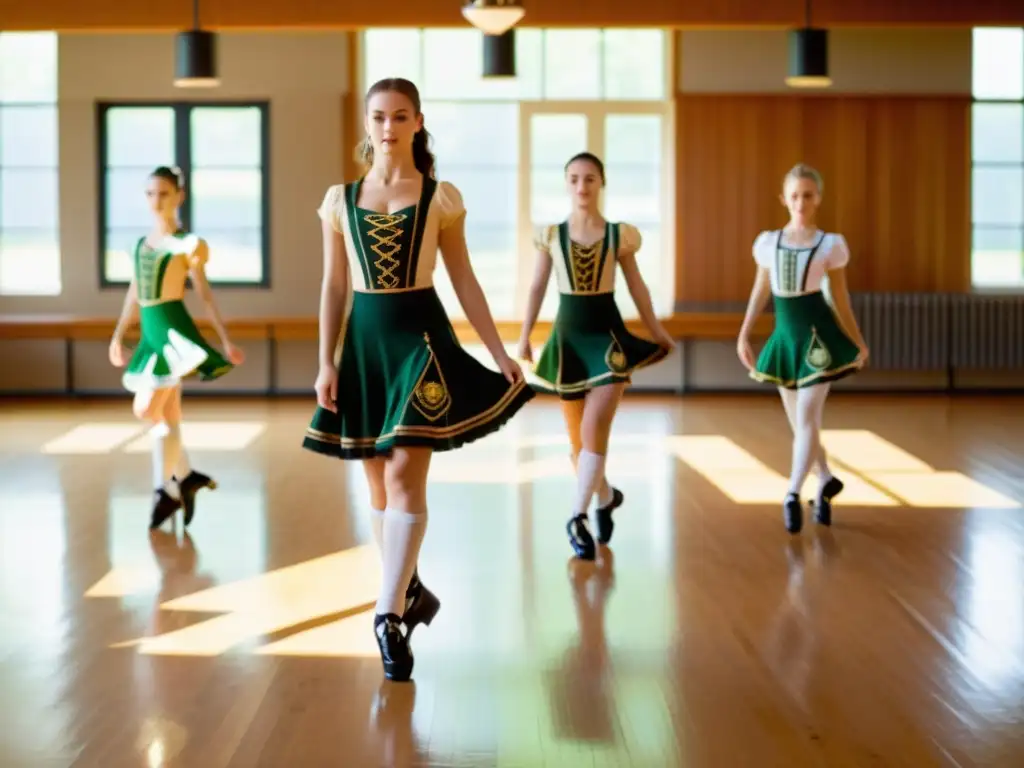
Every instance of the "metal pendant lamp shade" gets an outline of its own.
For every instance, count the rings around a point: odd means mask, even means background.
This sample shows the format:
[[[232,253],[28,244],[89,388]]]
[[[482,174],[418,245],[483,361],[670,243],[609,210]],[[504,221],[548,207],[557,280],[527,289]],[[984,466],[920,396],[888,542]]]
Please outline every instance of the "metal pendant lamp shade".
[[[175,53],[175,87],[215,87],[221,84],[217,75],[217,36],[210,32],[196,29],[178,33],[176,38]]]
[[[488,79],[516,77],[516,70],[515,29],[510,29],[500,35],[483,35],[483,77]]]
[[[174,86],[186,88],[206,88],[219,86],[220,82],[217,73],[217,41],[216,34],[200,29],[200,0],[193,0],[193,29],[177,34],[175,45],[175,73]]]
[[[807,27],[790,31],[789,44],[789,74],[785,81],[788,86],[799,88],[827,88],[833,84],[829,75],[828,58],[828,30]]]
[[[462,7],[462,14],[469,23],[484,33],[490,35],[501,35],[516,25],[525,16],[525,10],[519,0],[472,0]]]

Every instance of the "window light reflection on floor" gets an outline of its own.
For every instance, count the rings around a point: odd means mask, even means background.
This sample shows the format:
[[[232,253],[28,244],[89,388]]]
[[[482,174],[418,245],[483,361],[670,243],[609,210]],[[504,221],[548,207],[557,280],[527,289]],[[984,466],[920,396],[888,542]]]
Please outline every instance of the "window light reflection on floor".
[[[1020,503],[957,471],[938,471],[917,457],[870,431],[864,430],[827,430],[822,433],[823,445],[831,458],[855,471],[875,484],[887,489],[913,507],[934,508],[1020,508]]]
[[[679,459],[714,485],[729,499],[740,504],[779,504],[786,494],[789,483],[788,478],[768,466],[728,438],[720,435],[690,435],[666,438],[666,445]],[[854,475],[844,476],[845,490],[835,503],[862,506],[898,506],[897,501]],[[811,499],[817,490],[817,478],[809,477],[804,486],[802,495]]]
[[[364,545],[278,569],[246,579],[214,587],[163,603],[159,610],[212,615],[182,628],[151,637],[143,637],[115,643],[114,648],[133,648],[146,655],[195,656],[217,656],[235,648],[257,644],[264,637],[335,615],[352,613],[362,622],[360,626],[369,640],[343,627],[340,636],[349,640],[339,645],[339,632],[326,627],[347,622],[345,617],[311,628],[272,642],[258,652],[267,655],[287,652],[289,648],[302,647],[305,655],[334,656],[371,656],[378,653],[371,634],[365,632],[366,611],[371,610],[378,592],[378,556],[374,545]]]
[[[266,422],[250,421],[224,422],[187,422],[182,425],[182,441],[187,449],[201,451],[237,451],[246,449],[266,431]],[[151,438],[147,432],[124,448],[126,453],[145,453],[151,449]]]
[[[845,490],[836,500],[836,505],[865,506],[906,506],[927,508],[1020,508],[1020,503],[959,472],[936,470],[922,460],[872,432],[865,430],[823,430],[821,438],[833,470],[845,482]],[[732,501],[742,504],[779,504],[788,489],[788,479],[725,436],[717,435],[689,435],[668,437],[665,444],[679,459],[714,485]],[[812,473],[801,490],[804,498],[813,498],[818,483]]]
[[[115,422],[91,422],[78,425],[43,444],[40,452],[47,455],[93,455],[110,453],[144,431],[146,427],[136,422],[119,423]]]

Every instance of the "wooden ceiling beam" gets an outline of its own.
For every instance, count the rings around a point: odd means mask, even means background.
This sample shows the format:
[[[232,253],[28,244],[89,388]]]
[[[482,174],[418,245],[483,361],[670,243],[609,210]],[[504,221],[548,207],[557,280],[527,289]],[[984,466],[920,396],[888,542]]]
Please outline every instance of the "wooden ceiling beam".
[[[797,0],[629,0],[526,0],[527,14],[522,26],[568,27],[635,26],[681,28],[785,28],[803,24],[805,1]],[[387,26],[461,26],[466,24],[460,13],[461,0],[390,0],[386,5],[316,0],[201,0],[201,25],[214,30],[323,29],[350,29]],[[0,17],[4,31],[45,30],[96,32],[171,31],[191,27],[191,0],[150,4],[135,0],[48,0],[44,2],[0,0]],[[1024,26],[1024,3],[1016,0],[817,0],[812,5],[814,25],[831,27],[910,26]]]

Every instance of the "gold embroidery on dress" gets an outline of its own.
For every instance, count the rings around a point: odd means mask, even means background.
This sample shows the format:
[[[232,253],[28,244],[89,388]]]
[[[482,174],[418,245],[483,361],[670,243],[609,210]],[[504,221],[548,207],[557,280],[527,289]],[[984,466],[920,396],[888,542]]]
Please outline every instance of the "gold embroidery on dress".
[[[444,378],[430,344],[429,335],[425,333],[424,337],[430,354],[428,361],[414,389],[411,401],[414,408],[430,422],[434,422],[446,414],[451,406],[451,397]]]
[[[781,249],[781,257],[780,273],[778,277],[780,290],[785,293],[792,293],[797,291],[798,285],[798,264],[799,252],[788,249]]]
[[[613,333],[611,343],[606,353],[605,361],[609,368],[615,373],[619,373],[625,371],[627,367],[627,360],[625,354]]]
[[[596,272],[598,257],[603,245],[603,239],[589,246],[583,246],[574,242],[570,244],[570,260],[573,272],[573,279],[577,292],[591,292],[597,290],[598,276]]]
[[[824,370],[831,364],[832,360],[830,353],[816,332],[816,328],[812,327],[812,337],[805,358],[808,365],[815,370]]]
[[[366,233],[376,241],[369,246],[380,258],[373,263],[380,271],[376,278],[379,288],[391,289],[399,287],[401,280],[394,272],[402,264],[393,256],[401,250],[401,243],[394,242],[403,235],[404,231],[397,226],[409,217],[405,214],[365,214],[364,220],[375,227]]]
[[[154,300],[160,298],[162,286],[157,283],[163,263],[171,257],[167,254],[159,252],[144,242],[140,248],[138,263],[137,293],[140,298]]]

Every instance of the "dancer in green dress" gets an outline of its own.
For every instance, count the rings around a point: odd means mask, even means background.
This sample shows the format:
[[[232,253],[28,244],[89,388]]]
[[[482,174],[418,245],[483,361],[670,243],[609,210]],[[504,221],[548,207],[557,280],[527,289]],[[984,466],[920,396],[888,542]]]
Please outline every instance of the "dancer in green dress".
[[[137,242],[133,252],[133,272],[121,314],[110,343],[109,356],[112,365],[126,368],[121,380],[126,389],[135,394],[133,409],[138,419],[153,423],[152,463],[155,495],[149,528],[155,529],[181,508],[186,526],[191,523],[195,512],[195,497],[200,489],[217,487],[212,478],[191,468],[181,440],[181,380],[195,374],[203,381],[219,378],[245,359],[241,350],[231,344],[204,272],[210,251],[204,240],[183,231],[177,214],[184,196],[183,181],[178,170],[160,166],[150,175],[146,195],[155,220],[151,233]],[[183,302],[188,277],[201,298],[223,345],[224,355],[208,344],[197,328]],[[140,341],[129,359],[123,343],[127,328],[138,319],[140,328]]]
[[[594,560],[597,546],[587,522],[592,497],[597,496],[595,516],[598,543],[609,544],[613,530],[612,512],[624,502],[623,492],[610,486],[604,474],[611,426],[622,394],[634,371],[665,359],[675,344],[655,315],[649,292],[638,269],[636,255],[642,245],[639,231],[631,224],[607,222],[601,213],[598,200],[605,183],[604,164],[594,154],[583,152],[570,159],[565,166],[566,183],[574,206],[567,221],[539,228],[535,238],[537,261],[519,344],[520,359],[533,361],[530,338],[553,267],[557,276],[559,304],[552,330],[533,371],[561,399],[572,448],[572,459],[577,477],[577,499],[566,526],[570,544],[579,558]],[[626,328],[614,298],[616,267],[620,267],[641,317],[655,342],[633,336]]]
[[[792,533],[800,532],[803,522],[800,493],[809,472],[816,463],[820,489],[814,504],[817,523],[831,525],[831,501],[843,488],[842,482],[831,474],[820,439],[823,409],[832,382],[853,374],[865,364],[869,353],[852,311],[846,279],[849,250],[844,236],[819,230],[814,222],[822,191],[822,178],[814,169],[802,164],[791,169],[784,179],[782,200],[790,214],[790,221],[782,230],[759,233],[752,248],[757,272],[737,345],[738,356],[755,380],[777,385],[794,435],[790,484],[783,506],[785,527]],[[755,362],[749,338],[753,325],[771,297],[775,311],[775,329]],[[822,288],[828,288],[832,304],[826,298]]]
[[[319,404],[302,443],[306,449],[341,459],[362,459],[370,490],[375,538],[382,555],[382,582],[373,625],[387,678],[408,681],[414,664],[408,636],[419,623],[430,624],[441,603],[419,580],[416,564],[427,521],[427,476],[432,453],[452,450],[500,429],[533,395],[518,365],[507,356],[470,263],[464,231],[466,213],[460,192],[451,183],[436,180],[417,89],[410,81],[396,78],[377,82],[365,98],[366,138],[360,149],[367,173],[357,181],[329,188],[320,208],[324,246],[324,269],[320,313],[320,370],[315,386]],[[489,370],[461,347],[432,283],[439,249],[457,297],[500,372]]]

